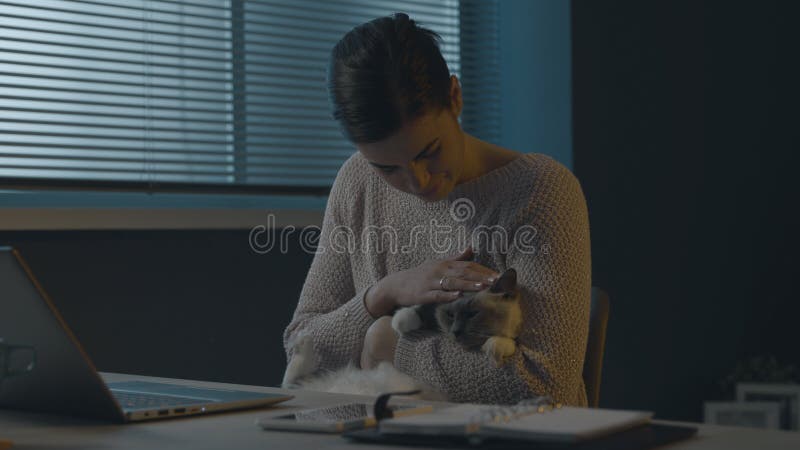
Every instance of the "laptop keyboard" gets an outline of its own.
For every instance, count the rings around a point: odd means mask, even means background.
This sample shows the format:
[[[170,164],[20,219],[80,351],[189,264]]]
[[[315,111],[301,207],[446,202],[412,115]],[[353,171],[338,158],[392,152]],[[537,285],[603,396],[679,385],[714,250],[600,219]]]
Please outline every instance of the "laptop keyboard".
[[[135,392],[113,391],[112,389],[112,393],[123,409],[145,409],[187,405],[206,404],[210,403],[210,400],[204,400],[188,397],[172,396],[161,394],[151,394]]]

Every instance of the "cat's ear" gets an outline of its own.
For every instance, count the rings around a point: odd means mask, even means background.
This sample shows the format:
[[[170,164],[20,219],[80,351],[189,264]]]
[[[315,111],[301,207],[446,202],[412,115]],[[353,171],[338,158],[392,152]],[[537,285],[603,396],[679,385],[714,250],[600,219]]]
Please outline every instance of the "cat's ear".
[[[490,292],[495,293],[512,293],[516,288],[517,275],[515,269],[509,268],[498,278],[490,288]]]

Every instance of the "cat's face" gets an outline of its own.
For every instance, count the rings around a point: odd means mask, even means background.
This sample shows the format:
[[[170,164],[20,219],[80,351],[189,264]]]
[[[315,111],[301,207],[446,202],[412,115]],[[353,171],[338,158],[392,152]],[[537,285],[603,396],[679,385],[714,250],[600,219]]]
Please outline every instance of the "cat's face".
[[[490,336],[497,336],[516,337],[517,329],[510,329],[518,327],[520,318],[519,301],[520,295],[516,287],[516,273],[514,269],[507,269],[491,287],[477,292],[467,292],[457,299],[451,302],[439,305],[436,309],[436,319],[441,330],[457,342],[467,348],[474,349],[480,347]]]

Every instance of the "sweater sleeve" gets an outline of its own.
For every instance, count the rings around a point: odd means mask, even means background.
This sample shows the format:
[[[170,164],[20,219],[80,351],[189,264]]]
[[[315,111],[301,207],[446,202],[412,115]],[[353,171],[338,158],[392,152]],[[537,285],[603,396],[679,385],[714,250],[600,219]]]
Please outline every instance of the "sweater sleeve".
[[[549,395],[556,401],[572,405],[585,406],[587,401],[582,378],[582,370],[588,332],[591,278],[588,214],[584,197],[578,181],[565,167],[554,162],[535,183],[532,197],[526,206],[520,210],[509,234],[511,239],[501,271],[512,267],[517,270],[517,281],[522,297],[523,326],[517,341],[517,352],[499,369],[480,351],[467,351],[440,333],[416,333],[400,338],[394,363],[401,371],[425,381],[444,392],[452,401],[507,404],[537,395]]]
[[[358,365],[366,332],[374,320],[364,305],[364,297],[371,285],[355,292],[347,234],[342,232],[353,227],[348,227],[347,198],[348,183],[352,181],[347,161],[340,170],[332,187],[327,203],[316,252],[305,280],[293,318],[284,332],[283,339],[288,361],[291,357],[292,350],[288,344],[295,335],[302,333],[312,336],[316,353],[319,357],[320,369],[336,369],[351,363]]]

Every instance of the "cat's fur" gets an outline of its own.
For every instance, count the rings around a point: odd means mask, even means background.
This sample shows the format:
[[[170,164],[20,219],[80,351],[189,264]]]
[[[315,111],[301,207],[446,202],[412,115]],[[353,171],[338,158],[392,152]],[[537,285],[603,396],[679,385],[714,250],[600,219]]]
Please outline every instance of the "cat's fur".
[[[520,305],[520,295],[516,287],[516,271],[508,268],[491,287],[478,292],[466,292],[450,303],[418,305],[398,310],[392,319],[392,327],[402,335],[418,329],[439,330],[468,350],[482,350],[499,366],[516,351],[515,339],[519,332],[522,320]],[[362,370],[352,366],[322,374],[314,374],[319,362],[314,350],[312,337],[307,334],[298,334],[289,344],[293,355],[287,367],[282,385],[286,387],[300,387],[306,389],[340,393],[372,395],[396,391],[421,390],[420,398],[435,400],[446,400],[445,396],[429,386],[395,369],[391,363],[386,362],[373,369]]]
[[[288,344],[293,350],[293,355],[287,367],[282,384],[283,388],[301,388],[309,390],[348,394],[377,395],[388,392],[421,391],[417,398],[432,400],[446,400],[446,397],[430,386],[418,381],[394,368],[390,362],[383,362],[373,369],[363,370],[351,365],[335,371],[315,372],[318,365],[318,359],[313,347],[313,340],[309,334],[301,334]]]

